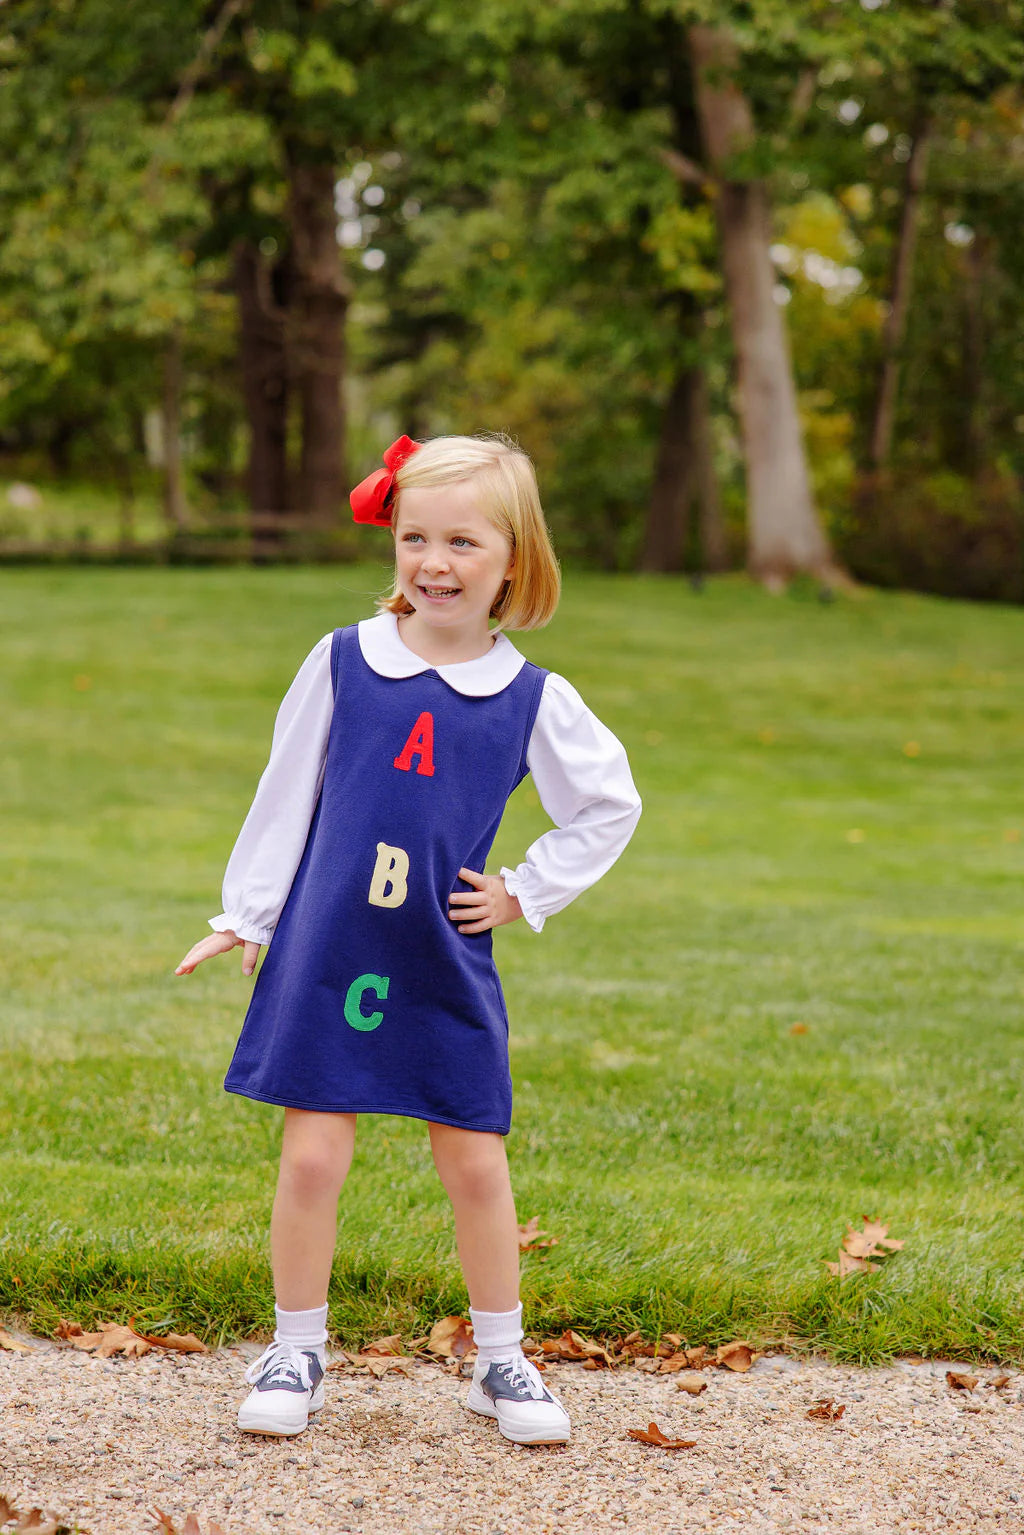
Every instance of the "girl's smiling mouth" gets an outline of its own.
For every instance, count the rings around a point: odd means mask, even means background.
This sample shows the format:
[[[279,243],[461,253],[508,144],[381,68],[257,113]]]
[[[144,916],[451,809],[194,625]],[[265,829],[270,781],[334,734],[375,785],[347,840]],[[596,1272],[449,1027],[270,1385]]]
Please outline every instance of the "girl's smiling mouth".
[[[459,594],[460,589],[448,587],[421,585],[419,589],[428,598],[432,600],[445,600],[453,597]]]

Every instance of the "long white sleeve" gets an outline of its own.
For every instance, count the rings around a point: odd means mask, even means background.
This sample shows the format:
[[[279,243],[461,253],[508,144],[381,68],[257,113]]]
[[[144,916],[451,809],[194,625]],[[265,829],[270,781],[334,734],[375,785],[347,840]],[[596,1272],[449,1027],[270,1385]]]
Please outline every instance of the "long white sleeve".
[[[225,911],[209,922],[214,931],[232,930],[239,937],[265,945],[270,941],[299,865],[321,788],[333,707],[330,661],[332,635],[328,634],[316,645],[302,665],[281,704],[275,722],[270,757],[227,865],[222,892]]]
[[[557,912],[606,873],[627,845],[642,811],[624,749],[612,732],[587,708],[577,691],[562,677],[551,673],[546,681],[526,757],[542,805],[556,826],[533,843],[516,869],[501,868],[508,892],[518,897],[527,923],[539,933],[547,917]]]

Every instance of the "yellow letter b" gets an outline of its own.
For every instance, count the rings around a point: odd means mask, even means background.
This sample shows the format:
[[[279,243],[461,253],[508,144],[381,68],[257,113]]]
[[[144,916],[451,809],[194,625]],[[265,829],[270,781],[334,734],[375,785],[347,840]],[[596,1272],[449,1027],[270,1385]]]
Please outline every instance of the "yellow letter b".
[[[399,908],[406,899],[408,892],[407,876],[409,871],[409,855],[401,848],[393,847],[381,842],[377,844],[377,857],[370,884],[368,903],[388,908]]]

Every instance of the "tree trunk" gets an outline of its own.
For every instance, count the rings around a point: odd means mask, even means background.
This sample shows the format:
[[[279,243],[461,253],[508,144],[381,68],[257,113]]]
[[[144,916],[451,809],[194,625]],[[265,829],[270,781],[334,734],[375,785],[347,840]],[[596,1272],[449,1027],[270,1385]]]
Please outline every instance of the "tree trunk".
[[[700,368],[690,365],[681,368],[677,374],[664,409],[644,541],[639,567],[643,571],[666,573],[680,571],[683,567],[690,508],[695,488],[693,410]]]
[[[708,573],[722,572],[728,568],[728,549],[719,482],[714,457],[713,427],[706,375],[702,367],[697,374],[692,417],[694,475],[697,501],[702,567]]]
[[[769,253],[770,225],[767,192],[759,180],[728,180],[731,158],[754,142],[754,128],[749,105],[735,81],[739,53],[728,32],[696,25],[689,33],[705,157],[719,180],[716,207],[737,369],[740,423],[745,455],[748,508],[748,564],[754,576],[776,585],[798,571],[828,577],[835,573],[834,560],[814,507],[799,420],[787,335],[774,294],[774,273]]]
[[[301,402],[302,439],[297,502],[312,522],[328,527],[337,517],[345,499],[345,427],[342,392],[345,363],[345,320],[349,301],[337,245],[333,165],[292,162],[289,171],[289,202],[296,284],[295,320],[292,329],[292,373],[297,385]]]
[[[992,462],[992,438],[984,364],[985,358],[984,303],[985,285],[990,276],[985,237],[981,231],[976,229],[974,238],[964,253],[965,278],[964,327],[964,365],[966,420],[965,460],[968,473],[975,478],[984,473]]]
[[[906,173],[904,198],[892,272],[889,310],[883,334],[882,358],[870,438],[870,460],[876,471],[888,468],[891,458],[899,380],[900,357],[912,292],[914,254],[932,133],[931,123],[926,117],[921,122],[915,135]]]
[[[244,399],[249,428],[249,451],[245,485],[251,512],[281,514],[288,508],[287,433],[288,383],[285,322],[288,280],[285,263],[269,269],[255,246],[245,240],[235,248],[234,274],[240,325],[240,356]]]
[[[180,539],[186,532],[188,517],[184,485],[181,444],[181,406],[183,383],[183,364],[180,332],[176,328],[169,337],[164,357],[162,410],[163,448],[163,505],[169,540]]]
[[[706,376],[699,362],[680,368],[664,411],[643,549],[639,563],[640,570],[663,573],[677,572],[685,569],[691,510],[696,502],[699,561],[701,571],[718,572],[728,568],[728,554],[713,447],[712,426]]]

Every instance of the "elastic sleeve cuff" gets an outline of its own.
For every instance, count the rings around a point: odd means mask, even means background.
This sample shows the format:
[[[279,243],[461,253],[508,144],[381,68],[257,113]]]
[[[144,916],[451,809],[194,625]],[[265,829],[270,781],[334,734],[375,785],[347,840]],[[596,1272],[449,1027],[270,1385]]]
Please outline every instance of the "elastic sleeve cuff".
[[[524,886],[524,879],[517,871],[507,867],[501,867],[500,872],[509,895],[518,898],[527,925],[536,933],[541,933],[546,917],[533,902]]]
[[[216,932],[233,931],[238,938],[265,946],[270,943],[274,929],[256,926],[243,920],[236,921],[226,912],[213,919],[208,919],[210,927]]]

